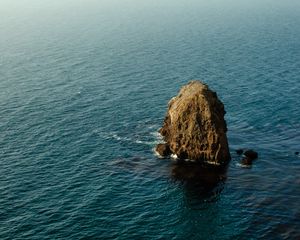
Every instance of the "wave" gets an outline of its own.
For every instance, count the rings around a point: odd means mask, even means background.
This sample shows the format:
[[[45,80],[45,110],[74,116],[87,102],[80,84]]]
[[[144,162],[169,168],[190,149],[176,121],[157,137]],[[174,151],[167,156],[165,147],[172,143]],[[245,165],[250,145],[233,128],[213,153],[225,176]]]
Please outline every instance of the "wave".
[[[145,134],[145,133],[132,136],[128,135],[127,136],[123,136],[119,133],[114,131],[110,132],[103,132],[96,130],[92,132],[98,135],[105,139],[106,140],[116,140],[120,142],[129,142],[137,144],[152,146],[154,146],[158,144],[163,142],[163,139],[161,135],[156,131],[150,132]]]

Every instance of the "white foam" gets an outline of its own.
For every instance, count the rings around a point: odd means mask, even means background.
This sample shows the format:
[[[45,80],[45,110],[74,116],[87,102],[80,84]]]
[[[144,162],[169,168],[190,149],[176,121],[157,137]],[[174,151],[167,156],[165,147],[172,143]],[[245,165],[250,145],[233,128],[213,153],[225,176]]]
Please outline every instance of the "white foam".
[[[117,140],[121,140],[121,137],[117,136],[119,135],[113,134],[115,135],[111,136]]]
[[[158,156],[156,157],[163,159],[161,158],[165,158],[157,152],[155,148],[151,149],[153,150],[155,156]]]
[[[162,140],[163,138],[163,136],[157,131],[153,132],[150,133],[150,134],[155,137],[159,140]]]
[[[212,165],[218,166],[221,164],[219,162],[211,161],[206,161],[206,163]]]
[[[236,166],[244,168],[251,168],[251,165],[242,164],[240,163],[236,163]]]
[[[146,145],[151,146],[155,145],[159,143],[158,141],[145,141],[137,140],[134,142],[138,144],[142,144]]]
[[[157,128],[157,125],[152,125],[148,126],[148,129],[152,129]]]

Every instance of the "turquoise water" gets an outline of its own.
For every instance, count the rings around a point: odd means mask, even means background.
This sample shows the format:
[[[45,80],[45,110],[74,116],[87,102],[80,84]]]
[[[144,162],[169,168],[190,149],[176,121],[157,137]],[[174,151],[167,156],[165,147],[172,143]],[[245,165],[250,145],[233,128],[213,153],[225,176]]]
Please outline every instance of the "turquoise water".
[[[300,2],[296,0],[277,1],[265,0],[256,1],[232,0],[197,1],[145,0],[104,1],[88,0],[43,0],[1,0],[0,5],[0,197],[0,239],[280,239],[300,239],[300,227],[300,157],[295,154],[300,148]],[[157,131],[162,124],[168,100],[176,94],[181,86],[192,79],[201,79],[217,92],[227,111],[228,136],[232,157],[228,172],[214,173],[207,170],[176,166],[170,161],[157,158],[153,152],[154,145],[160,141]],[[250,169],[239,166],[240,158],[234,153],[237,148],[252,148],[259,152],[259,158]]]

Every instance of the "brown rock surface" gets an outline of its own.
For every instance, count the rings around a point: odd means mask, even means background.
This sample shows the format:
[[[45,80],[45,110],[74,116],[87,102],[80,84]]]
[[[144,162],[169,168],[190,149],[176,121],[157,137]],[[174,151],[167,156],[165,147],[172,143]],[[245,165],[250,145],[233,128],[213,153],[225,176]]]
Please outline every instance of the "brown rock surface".
[[[171,153],[170,149],[168,144],[159,143],[156,147],[156,151],[160,156],[165,157],[169,156]]]
[[[224,117],[225,113],[224,106],[217,96],[215,92],[211,91],[208,86],[198,81],[192,81],[182,87],[178,95],[170,100],[168,107],[168,111],[164,121],[163,127],[159,131],[163,137],[165,142],[168,144],[172,153],[177,155],[180,159],[191,159],[200,162],[206,162],[219,165],[228,163],[230,159],[230,156],[226,134],[227,129]]]

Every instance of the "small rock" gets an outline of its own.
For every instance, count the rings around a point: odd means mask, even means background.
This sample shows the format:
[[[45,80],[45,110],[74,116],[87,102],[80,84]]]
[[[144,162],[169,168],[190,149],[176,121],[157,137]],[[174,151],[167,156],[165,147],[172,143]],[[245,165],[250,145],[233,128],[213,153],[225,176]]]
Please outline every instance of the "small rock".
[[[171,153],[171,151],[169,145],[164,143],[161,143],[156,146],[156,151],[160,156],[165,157],[169,156]]]
[[[247,157],[244,157],[241,162],[243,165],[252,165],[252,162],[253,160]]]
[[[237,148],[236,153],[239,155],[243,154],[244,150],[242,149],[238,149]]]
[[[249,149],[251,150],[246,150],[244,153],[244,154],[246,157],[247,158],[251,159],[249,160],[254,160],[258,158],[258,153],[253,150]]]
[[[295,155],[299,155],[299,152],[295,152]]]

